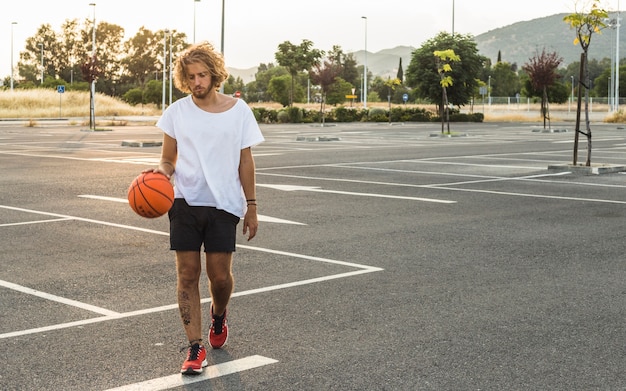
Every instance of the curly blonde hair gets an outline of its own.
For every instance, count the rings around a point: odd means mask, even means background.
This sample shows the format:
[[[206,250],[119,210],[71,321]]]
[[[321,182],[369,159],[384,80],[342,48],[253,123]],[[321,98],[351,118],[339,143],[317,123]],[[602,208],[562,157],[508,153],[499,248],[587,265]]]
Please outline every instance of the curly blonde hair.
[[[212,86],[216,90],[220,88],[221,84],[228,78],[228,74],[222,54],[215,50],[213,45],[205,41],[191,46],[184,51],[176,60],[174,71],[174,83],[176,88],[185,93],[191,93],[188,82],[186,67],[193,63],[202,63],[207,67],[211,76]]]

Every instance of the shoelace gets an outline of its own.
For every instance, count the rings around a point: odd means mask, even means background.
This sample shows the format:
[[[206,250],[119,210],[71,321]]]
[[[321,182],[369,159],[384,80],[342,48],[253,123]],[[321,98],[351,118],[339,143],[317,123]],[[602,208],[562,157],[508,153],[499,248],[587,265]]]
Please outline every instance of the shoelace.
[[[213,315],[213,328],[216,335],[221,334],[223,331],[223,324],[225,316],[225,314],[221,316]]]
[[[192,360],[190,361],[196,360],[201,349],[201,347],[198,343],[194,343],[183,347],[180,350],[182,353],[185,349],[189,349],[188,354],[188,360]]]

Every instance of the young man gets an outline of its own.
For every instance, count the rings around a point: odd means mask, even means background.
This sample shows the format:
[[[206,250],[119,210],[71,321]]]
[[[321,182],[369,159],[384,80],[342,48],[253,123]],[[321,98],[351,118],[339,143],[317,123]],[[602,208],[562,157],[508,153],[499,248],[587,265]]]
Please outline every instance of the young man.
[[[219,93],[218,89],[228,76],[222,56],[207,42],[189,47],[176,61],[174,81],[178,89],[191,95],[176,101],[164,112],[157,125],[164,132],[161,158],[158,168],[152,170],[174,178],[175,190],[175,201],[169,213],[170,225],[170,247],[176,253],[177,295],[180,314],[189,344],[187,358],[180,369],[182,374],[199,374],[207,364],[206,351],[202,338],[202,329],[199,281],[201,274],[201,246],[204,245],[207,272],[212,303],[210,311],[211,323],[208,339],[212,348],[221,348],[228,338],[227,307],[234,285],[231,266],[235,249],[236,226],[243,217],[243,233],[250,240],[255,237],[258,228],[257,207],[255,188],[255,164],[250,147],[265,141],[252,112],[243,101]]]

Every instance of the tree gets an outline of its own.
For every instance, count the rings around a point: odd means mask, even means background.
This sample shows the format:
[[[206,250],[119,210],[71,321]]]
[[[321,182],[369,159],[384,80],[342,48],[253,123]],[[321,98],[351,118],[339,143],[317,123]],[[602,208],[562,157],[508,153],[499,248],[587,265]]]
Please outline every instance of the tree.
[[[400,82],[400,84],[402,84],[404,80],[404,73],[402,65],[402,56],[401,58],[400,56],[399,61],[398,69],[396,77]]]
[[[275,54],[275,57],[278,63],[288,69],[289,73],[291,76],[291,87],[289,97],[289,106],[292,106],[294,99],[295,79],[298,73],[302,71],[309,71],[314,65],[318,64],[324,52],[313,48],[313,42],[305,39],[300,45],[295,45],[288,41],[286,41],[278,45],[278,50]]]
[[[324,61],[323,64],[315,64],[310,72],[310,77],[313,83],[321,87],[322,95],[320,105],[320,107],[322,126],[324,126],[325,120],[325,109],[326,97],[336,79],[340,72],[340,66],[335,63],[336,58],[331,58],[331,59]]]
[[[541,91],[541,112],[543,117],[544,129],[546,128],[546,120],[549,120],[548,97],[547,88],[553,85],[558,77],[557,68],[563,60],[556,52],[546,53],[545,47],[541,54],[537,54],[528,60],[530,61],[522,66],[523,70],[527,72],[534,91]]]
[[[442,123],[442,135],[444,131],[444,109],[445,111],[445,119],[447,126],[448,134],[450,134],[449,119],[449,103],[447,93],[447,88],[452,86],[454,82],[453,78],[451,76],[452,70],[451,63],[461,61],[461,58],[451,49],[440,51],[434,51],[433,54],[436,60],[437,72],[440,78],[440,83],[442,90],[442,101],[440,114]]]
[[[478,77],[487,58],[478,54],[476,43],[470,35],[457,34],[453,36],[446,32],[442,32],[434,38],[429,40],[423,45],[412,53],[411,61],[406,72],[406,85],[413,88],[418,97],[427,99],[439,106],[442,104],[443,93],[440,76],[437,70],[436,57],[432,54],[438,50],[453,50],[462,60],[455,64],[454,68],[449,76],[455,81],[453,86],[447,88],[448,101],[455,106],[461,106],[470,102],[478,83]]]
[[[290,77],[287,73],[287,75],[279,76],[271,78],[268,85],[267,93],[272,100],[281,104],[285,107],[289,106],[294,93],[291,92],[289,87],[290,81]]]
[[[576,36],[573,43],[576,45],[580,44],[582,51],[580,64],[577,110],[575,136],[573,156],[573,165],[577,165],[578,145],[579,133],[584,134],[587,138],[588,153],[587,154],[586,166],[591,166],[591,131],[589,117],[589,98],[590,80],[587,65],[588,51],[593,33],[600,33],[601,29],[606,27],[605,21],[608,17],[608,13],[606,10],[599,8],[600,0],[593,0],[591,8],[588,12],[578,12],[565,16],[563,20],[575,30]],[[585,114],[586,132],[580,131],[580,122],[582,99],[582,89],[585,89]]]
[[[389,111],[389,124],[391,124],[391,103],[393,95],[394,90],[395,91],[396,87],[400,86],[402,83],[399,78],[393,78],[395,79],[387,78],[389,79],[385,82],[385,87],[386,85],[388,93],[387,95]]]
[[[518,75],[513,69],[512,65],[507,62],[502,62],[500,61],[493,66],[491,73],[491,96],[508,97],[514,96],[520,92],[520,83]]]

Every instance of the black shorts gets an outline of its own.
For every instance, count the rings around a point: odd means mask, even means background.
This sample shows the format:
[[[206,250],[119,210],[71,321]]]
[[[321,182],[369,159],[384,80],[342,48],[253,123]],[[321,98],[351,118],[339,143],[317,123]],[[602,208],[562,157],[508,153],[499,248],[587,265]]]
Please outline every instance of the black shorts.
[[[241,218],[232,214],[214,207],[202,206],[190,206],[183,198],[176,198],[173,205],[168,214],[170,222],[170,249],[182,251],[200,251],[202,243],[206,252],[234,252],[236,247],[236,228]]]

